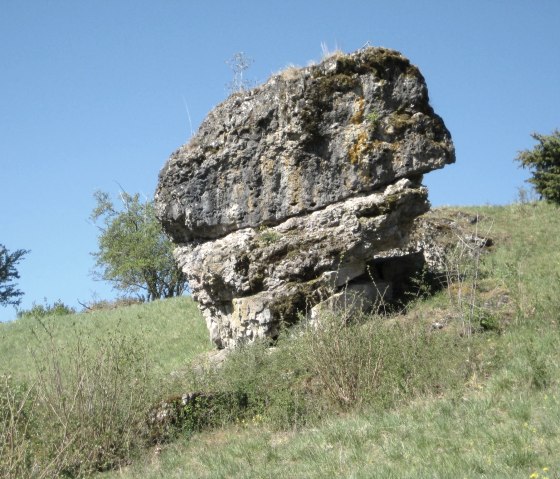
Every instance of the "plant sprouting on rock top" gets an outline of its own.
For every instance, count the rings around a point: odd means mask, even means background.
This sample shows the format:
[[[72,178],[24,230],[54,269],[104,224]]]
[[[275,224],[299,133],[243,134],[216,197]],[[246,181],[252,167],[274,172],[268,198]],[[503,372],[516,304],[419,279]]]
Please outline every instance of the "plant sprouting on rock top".
[[[278,232],[273,229],[268,228],[264,227],[259,229],[259,233],[258,238],[259,242],[265,245],[269,245],[278,242],[282,236]]]
[[[366,117],[366,118],[371,126],[371,127],[375,127],[377,124],[379,120],[379,113],[375,111],[371,111]]]
[[[560,130],[554,130],[551,135],[544,135],[536,133],[531,134],[532,138],[539,143],[530,150],[521,150],[515,160],[520,163],[522,167],[532,170],[532,177],[527,181],[532,184],[539,195],[548,201],[556,204],[560,204]]]
[[[241,92],[247,90],[252,86],[252,82],[244,78],[244,73],[255,61],[243,52],[236,52],[231,59],[226,62],[233,72],[233,80],[227,84],[228,90],[231,93]]]
[[[97,204],[90,218],[95,222],[101,220],[98,251],[94,253],[100,278],[113,283],[116,288],[127,293],[137,294],[149,301],[183,295],[187,287],[186,278],[176,264],[172,252],[174,246],[163,232],[154,212],[153,202],[148,200],[141,202],[139,194],[131,195],[123,191],[120,196],[124,209],[118,210],[110,199],[108,193],[99,191],[94,194]]]

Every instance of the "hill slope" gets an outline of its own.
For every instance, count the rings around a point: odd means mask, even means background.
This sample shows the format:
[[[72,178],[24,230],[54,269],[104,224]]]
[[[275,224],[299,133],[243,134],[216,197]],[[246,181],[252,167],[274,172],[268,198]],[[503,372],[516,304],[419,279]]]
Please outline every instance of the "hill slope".
[[[8,323],[0,323],[0,339],[2,347],[0,351],[0,373],[4,372],[24,376],[34,371],[33,351],[40,349],[50,334],[61,347],[67,348],[81,339],[86,342],[101,341],[112,335],[135,336],[142,342],[147,352],[147,359],[153,368],[164,376],[188,362],[192,357],[211,348],[206,328],[195,304],[189,296],[143,304],[137,304],[113,310],[104,310],[65,316],[52,316],[41,320],[34,318],[24,318]]]
[[[325,325],[318,329],[300,328],[297,334],[285,334],[272,351],[260,344],[232,353],[219,370],[202,366],[198,354],[210,349],[206,329],[193,303],[187,297],[106,312],[47,319],[45,329],[34,320],[22,320],[0,326],[0,369],[22,380],[33,376],[34,360],[25,351],[36,344],[61,354],[77,351],[75,344],[97,350],[117,337],[141,338],[142,364],[148,364],[148,373],[120,381],[133,391],[139,378],[145,378],[143,402],[132,403],[140,420],[148,405],[174,391],[243,391],[248,399],[245,411],[223,410],[206,423],[179,430],[175,440],[95,462],[84,474],[97,469],[118,468],[101,474],[102,478],[247,477],[473,477],[560,477],[560,341],[560,298],[557,293],[560,276],[560,218],[558,208],[542,203],[495,207],[439,209],[430,214],[454,219],[479,214],[479,222],[470,225],[472,232],[493,237],[495,245],[488,255],[467,255],[460,242],[449,252],[447,273],[454,281],[434,296],[419,296],[405,308],[384,319],[377,316],[348,318],[348,326],[341,326],[338,318],[325,318]],[[68,455],[66,475],[77,475],[76,462],[87,456]],[[32,462],[50,450],[44,445],[28,457]],[[107,444],[100,439],[91,440],[88,444]],[[113,443],[105,452],[115,455]]]
[[[497,245],[481,267],[481,278],[476,294],[486,302],[496,297],[508,297],[508,306],[496,312],[497,330],[480,333],[471,344],[470,366],[461,385],[441,394],[432,392],[388,409],[367,407],[330,415],[313,425],[292,430],[277,430],[258,418],[214,431],[205,432],[165,447],[162,452],[109,477],[141,478],[208,477],[295,477],[316,478],[339,477],[442,477],[500,478],[560,477],[560,371],[559,356],[560,299],[556,294],[560,271],[560,218],[557,208],[543,204],[499,207],[463,208],[467,213],[480,215],[479,232],[489,233]],[[418,321],[431,322],[435,319],[452,318],[449,322],[458,321],[456,295],[451,302],[447,290],[432,298],[418,303],[406,314]],[[454,210],[442,209],[433,214],[446,216]],[[439,367],[444,368],[447,357],[442,357]]]

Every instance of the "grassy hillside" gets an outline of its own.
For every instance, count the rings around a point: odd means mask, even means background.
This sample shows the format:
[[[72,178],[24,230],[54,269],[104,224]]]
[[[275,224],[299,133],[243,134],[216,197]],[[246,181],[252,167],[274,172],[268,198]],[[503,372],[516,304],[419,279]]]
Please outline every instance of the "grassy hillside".
[[[148,478],[165,477],[296,477],[315,478],[338,477],[438,477],[547,478],[560,477],[560,329],[560,297],[557,293],[560,276],[560,218],[558,208],[543,204],[461,209],[471,214],[479,214],[482,220],[472,229],[492,237],[496,245],[480,264],[475,291],[472,277],[461,284],[456,283],[434,297],[418,301],[403,315],[393,320],[429,325],[436,319],[447,324],[436,334],[449,336],[448,350],[440,350],[433,363],[421,366],[433,374],[450,367],[460,374],[442,375],[449,383],[408,394],[401,394],[387,406],[371,400],[356,407],[336,408],[331,404],[328,412],[310,425],[277,428],[277,423],[258,417],[214,431],[205,432],[164,447],[161,453],[154,449],[144,460],[120,471],[102,477]],[[478,328],[469,338],[460,332],[471,308],[472,299],[480,315],[474,321],[491,319],[490,328]],[[454,210],[437,210],[434,215],[449,216]],[[294,342],[280,346],[289,349]]]
[[[104,310],[65,316],[53,316],[42,319],[24,318],[8,323],[0,323],[0,373],[8,373],[23,377],[33,375],[35,367],[33,353],[43,350],[51,335],[60,348],[70,350],[80,341],[88,343],[102,342],[112,335],[134,338],[141,342],[146,351],[146,358],[155,374],[167,375],[180,368],[194,356],[212,348],[205,324],[195,304],[190,298],[181,297],[144,304],[138,304],[120,308],[116,310]]]
[[[560,300],[560,217],[558,208],[542,203],[460,209],[470,215],[479,214],[479,222],[467,225],[473,233],[494,238],[494,247],[483,257],[467,255],[460,244],[449,252],[448,271],[455,281],[433,296],[419,296],[404,309],[387,317],[374,316],[354,318],[344,327],[336,317],[326,317],[320,329],[305,327],[285,334],[272,351],[260,343],[233,353],[219,370],[202,366],[198,354],[210,348],[205,327],[192,302],[185,298],[103,312],[48,319],[44,327],[31,318],[0,326],[0,368],[20,381],[34,377],[37,363],[29,351],[49,365],[53,356],[64,358],[56,363],[79,384],[67,398],[80,396],[85,380],[96,376],[75,357],[94,357],[93,370],[101,369],[116,380],[108,384],[126,407],[103,409],[111,396],[97,393],[108,385],[99,378],[88,394],[100,401],[85,401],[86,411],[104,410],[99,421],[77,421],[74,429],[53,426],[53,437],[42,437],[40,447],[24,441],[19,455],[29,462],[60,456],[66,459],[64,473],[69,477],[109,468],[97,478],[142,478],[391,477],[546,478],[560,477]],[[206,421],[178,430],[174,439],[157,445],[134,440],[142,431],[124,426],[144,419],[147,405],[171,393],[197,390],[242,392],[248,396],[245,410],[230,409],[228,404],[216,406]],[[72,431],[72,441],[82,441],[79,451],[68,440],[63,449],[48,445]],[[38,375],[57,385],[57,368],[48,366]],[[455,209],[437,209],[433,215],[455,219],[462,216]],[[22,466],[20,477],[49,477],[54,467],[43,476]],[[95,434],[111,417],[116,417],[106,435]],[[59,423],[73,425],[73,408],[60,408],[70,419]],[[137,390],[142,401],[123,400]],[[40,425],[47,413],[36,405]],[[83,449],[97,449],[103,454],[84,454]],[[80,469],[78,461],[92,466]],[[3,402],[4,409],[10,411],[8,400]]]
[[[207,331],[195,305],[190,298],[177,298],[169,300],[80,314],[40,318],[28,317],[0,325],[0,477],[10,479],[65,477],[83,477],[95,471],[109,469],[128,460],[146,445],[145,420],[150,407],[174,390],[175,375],[195,356],[210,349]]]

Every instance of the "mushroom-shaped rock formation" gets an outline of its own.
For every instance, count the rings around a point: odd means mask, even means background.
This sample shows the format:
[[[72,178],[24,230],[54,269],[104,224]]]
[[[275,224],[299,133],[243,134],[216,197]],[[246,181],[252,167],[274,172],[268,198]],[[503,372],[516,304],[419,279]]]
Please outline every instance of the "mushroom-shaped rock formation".
[[[276,337],[281,325],[295,322],[301,314],[314,315],[322,305],[340,305],[350,292],[361,308],[398,293],[412,265],[418,264],[418,254],[404,252],[414,219],[429,209],[426,189],[421,184],[423,174],[455,161],[454,149],[449,132],[429,104],[427,87],[420,71],[397,51],[371,47],[346,55],[335,55],[312,67],[287,69],[253,90],[235,93],[209,113],[194,137],[171,156],[161,171],[155,198],[158,217],[176,245],[176,258],[187,276],[194,299],[198,302],[215,344],[221,348],[262,337]]]

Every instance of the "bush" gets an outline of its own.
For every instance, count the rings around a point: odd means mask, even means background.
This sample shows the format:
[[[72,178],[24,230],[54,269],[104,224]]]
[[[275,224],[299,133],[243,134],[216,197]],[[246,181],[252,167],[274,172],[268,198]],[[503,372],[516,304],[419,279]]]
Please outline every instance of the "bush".
[[[3,375],[0,378],[0,477],[7,479],[19,479],[27,476],[32,460],[32,452],[31,439],[33,435],[33,407],[36,396],[36,389],[32,386],[26,386],[22,384],[16,384],[11,376]]]
[[[420,395],[441,392],[444,384],[451,388],[457,386],[464,377],[461,366],[466,358],[466,348],[448,334],[430,330],[424,326],[401,322],[398,318],[389,319],[381,316],[359,317],[346,326],[335,314],[325,314],[318,325],[308,330],[302,340],[302,360],[309,365],[318,392],[337,407],[347,410],[362,406],[391,407],[402,401]]]
[[[61,316],[76,313],[75,309],[71,307],[66,305],[60,300],[56,301],[51,305],[48,304],[46,298],[43,304],[38,304],[34,303],[30,309],[26,310],[22,310],[18,311],[17,316],[19,318],[35,317],[36,318],[43,318],[47,316]]]
[[[469,372],[465,367],[472,338],[431,330],[424,325],[403,322],[397,317],[371,315],[355,317],[350,321],[342,321],[340,314],[324,311],[317,325],[309,324],[294,328],[282,335],[273,349],[264,340],[243,346],[232,352],[221,366],[208,368],[195,374],[187,388],[198,391],[218,391],[247,395],[246,408],[226,408],[220,416],[223,422],[265,422],[275,428],[283,429],[311,424],[331,413],[369,407],[389,408],[420,395],[437,394],[445,390],[462,387]]]
[[[224,362],[219,366],[208,364],[202,367],[198,363],[186,380],[186,389],[193,391],[203,391],[221,394],[233,398],[242,398],[242,400],[229,401],[221,411],[215,407],[212,412],[213,418],[212,427],[234,422],[242,424],[265,422],[271,426],[280,429],[302,425],[313,420],[320,411],[320,407],[316,402],[310,407],[313,398],[307,397],[306,380],[308,376],[307,368],[301,364],[301,356],[297,352],[300,343],[284,337],[278,340],[277,347],[271,348],[268,342],[260,340],[240,346],[229,354]]]
[[[34,384],[29,386],[17,384],[6,376],[0,378],[0,477],[14,479],[63,477],[74,478],[109,469],[129,462],[132,456],[146,444],[145,428],[147,411],[155,396],[142,343],[136,337],[123,337],[117,334],[98,340],[78,336],[71,346],[59,346],[46,325],[41,329],[35,332],[38,342],[33,352],[36,367]]]
[[[556,204],[560,204],[560,130],[556,130],[550,135],[545,135],[534,133],[531,136],[539,143],[531,150],[525,150],[520,152],[516,158],[523,168],[528,168],[532,170],[532,178],[528,180],[535,188],[538,193],[546,200]]]
[[[150,444],[160,444],[173,439],[179,433],[188,434],[223,425],[235,418],[239,418],[247,407],[247,395],[241,392],[233,393],[222,393],[194,392],[168,398],[158,404],[150,410],[147,420],[147,438]]]
[[[148,371],[142,344],[136,337],[125,337],[115,334],[100,340],[85,339],[78,337],[74,345],[66,349],[57,345],[47,330],[40,340],[40,345],[35,354],[37,373],[38,399],[41,406],[37,412],[41,423],[45,425],[42,441],[43,452],[51,461],[55,458],[59,470],[68,477],[79,477],[87,473],[108,469],[127,462],[135,450],[141,447],[147,407],[153,400]]]

